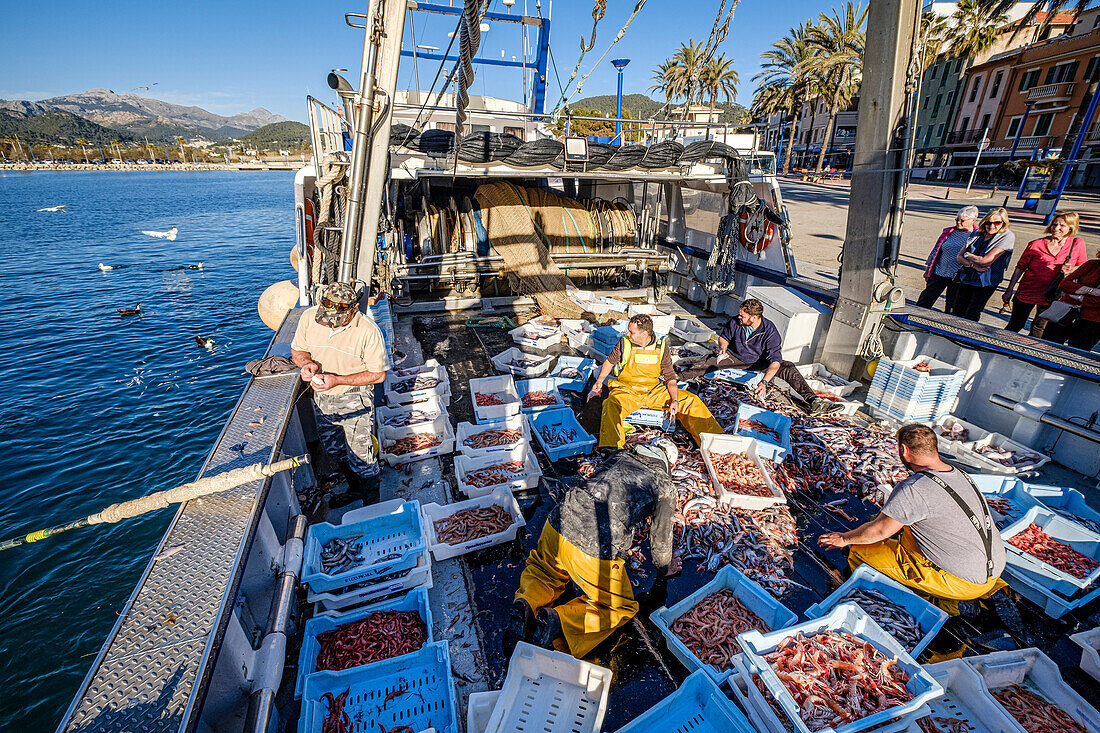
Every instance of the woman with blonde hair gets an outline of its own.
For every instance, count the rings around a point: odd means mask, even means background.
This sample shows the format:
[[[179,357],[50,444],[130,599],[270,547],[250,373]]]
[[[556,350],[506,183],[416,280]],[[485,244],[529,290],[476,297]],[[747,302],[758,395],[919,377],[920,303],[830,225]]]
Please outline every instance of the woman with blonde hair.
[[[1041,338],[1048,321],[1037,315],[1062,295],[1057,289],[1058,283],[1088,259],[1085,244],[1077,235],[1079,230],[1079,215],[1074,212],[1055,212],[1046,231],[1046,236],[1030,242],[1022,254],[1002,298],[1005,305],[1012,304],[1012,314],[1006,329],[1017,333],[1022,329],[1033,309],[1037,307],[1037,313],[1030,330],[1031,337]]]
[[[1011,257],[1015,236],[1009,229],[1009,222],[1006,208],[998,207],[988,212],[957,258],[962,268],[959,273],[959,286],[952,315],[978,322],[986,304],[1002,281]]]

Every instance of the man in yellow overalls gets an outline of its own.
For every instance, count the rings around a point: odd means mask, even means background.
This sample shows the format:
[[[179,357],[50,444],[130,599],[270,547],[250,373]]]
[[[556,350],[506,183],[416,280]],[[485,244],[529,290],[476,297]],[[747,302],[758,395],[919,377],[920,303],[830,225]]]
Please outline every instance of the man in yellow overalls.
[[[637,409],[644,408],[660,410],[679,420],[698,443],[700,433],[724,433],[722,428],[702,401],[692,393],[679,390],[670,354],[664,339],[658,339],[654,336],[652,318],[640,313],[629,320],[626,334],[615,347],[603,365],[588,399],[598,396],[602,393],[604,381],[614,372],[614,379],[609,381],[609,393],[603,406],[599,443],[600,447],[624,447],[626,433],[623,420]]]
[[[822,534],[818,543],[827,549],[850,547],[848,561],[852,570],[865,563],[898,582],[912,589],[952,615],[960,613],[959,604],[987,597],[1006,586],[999,577],[1005,566],[1005,551],[1001,535],[994,524],[984,497],[964,472],[945,463],[939,458],[937,438],[933,430],[924,425],[910,424],[902,427],[897,434],[900,459],[913,474],[895,486],[877,517],[848,532]]]

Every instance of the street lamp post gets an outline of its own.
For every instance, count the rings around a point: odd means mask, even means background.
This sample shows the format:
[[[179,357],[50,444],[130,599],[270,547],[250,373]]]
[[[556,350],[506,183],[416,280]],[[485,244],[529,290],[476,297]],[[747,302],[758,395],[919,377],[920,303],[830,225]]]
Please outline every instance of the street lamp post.
[[[628,64],[630,59],[620,59],[611,60],[612,65],[617,69],[618,75],[617,100],[616,111],[615,138],[621,146],[622,143],[621,136],[622,101],[623,93],[623,71]]]

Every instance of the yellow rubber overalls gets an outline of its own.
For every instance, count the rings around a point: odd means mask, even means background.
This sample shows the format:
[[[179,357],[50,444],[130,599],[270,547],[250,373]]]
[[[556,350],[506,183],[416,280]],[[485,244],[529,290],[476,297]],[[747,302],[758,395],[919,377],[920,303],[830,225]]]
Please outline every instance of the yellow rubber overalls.
[[[599,446],[604,447],[623,447],[625,443],[624,419],[637,409],[646,408],[667,411],[671,400],[667,386],[661,381],[661,365],[667,345],[664,339],[656,339],[647,347],[634,346],[626,335],[621,338],[622,357],[619,364],[615,366],[612,379],[608,380],[609,392],[603,406]],[[695,394],[679,389],[679,405],[677,418],[698,443],[700,433],[724,433],[723,429],[702,401]]]

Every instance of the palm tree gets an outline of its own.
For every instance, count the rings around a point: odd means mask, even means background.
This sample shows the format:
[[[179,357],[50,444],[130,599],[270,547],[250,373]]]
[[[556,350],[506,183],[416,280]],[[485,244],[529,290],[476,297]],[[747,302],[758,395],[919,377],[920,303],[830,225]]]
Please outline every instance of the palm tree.
[[[86,150],[86,146],[90,143],[87,139],[81,137],[76,139],[76,144],[79,145],[82,149],[85,164],[89,163],[88,162],[88,155]]]
[[[186,142],[185,138],[179,136],[175,137],[176,144],[180,147],[181,163],[187,163],[185,150],[184,145]]]
[[[12,146],[13,154],[17,152],[20,158],[24,158],[25,156],[22,149],[21,143],[17,135],[13,134],[6,136],[5,141],[11,146]]]
[[[1036,20],[1039,14],[1044,12],[1048,13],[1039,25],[1039,33],[1048,29],[1056,14],[1063,13],[1073,13],[1074,21],[1087,9],[1093,4],[1093,0],[1045,0],[1041,2],[1035,2],[1022,17],[1013,33],[1013,37]],[[997,14],[1007,14],[1016,4],[1016,0],[995,0],[992,4]]]
[[[673,96],[670,80],[671,71],[675,64],[670,58],[658,65],[653,71],[653,79],[655,83],[649,87],[649,91],[656,91],[661,93],[665,98],[666,104],[672,100]]]
[[[991,48],[1001,33],[1001,28],[1008,20],[1008,15],[998,11],[999,0],[959,0],[951,19],[950,29],[946,39],[949,44],[948,52],[954,57],[966,59],[968,67],[973,59]]]
[[[111,140],[111,145],[114,146],[116,153],[116,159],[122,160],[121,150],[120,149],[121,141],[117,139]]]
[[[790,128],[787,138],[791,143],[784,152],[783,173],[789,173],[792,147],[798,115],[806,101],[816,95],[815,78],[809,71],[812,67],[817,51],[808,41],[807,32],[809,21],[790,29],[787,35],[772,44],[772,48],[760,55],[764,63],[761,71],[752,78],[762,85],[754,97],[753,110],[762,114],[780,112],[790,114]]]
[[[704,65],[703,60],[704,43],[695,42],[692,37],[686,44],[682,43],[674,54],[659,65],[654,71],[655,84],[649,89],[659,91],[666,97],[666,103],[679,98],[684,98],[684,115],[685,119],[691,105],[704,89],[701,80]]]
[[[866,37],[865,27],[868,8],[858,2],[854,4],[848,0],[841,15],[834,9],[832,15],[820,14],[819,24],[809,27],[809,41],[818,51],[818,58],[814,59],[809,67],[817,77],[828,108],[829,116],[815,170],[821,173],[839,112],[850,104],[858,90],[861,77],[863,54]]]
[[[949,24],[947,18],[931,11],[923,13],[921,20],[922,62],[922,70],[930,65],[939,56],[950,36],[952,29]]]
[[[734,60],[719,54],[704,65],[700,74],[701,89],[709,94],[709,106],[714,109],[717,96],[721,95],[725,97],[727,103],[736,98],[737,88],[740,81],[738,72],[733,68]]]

